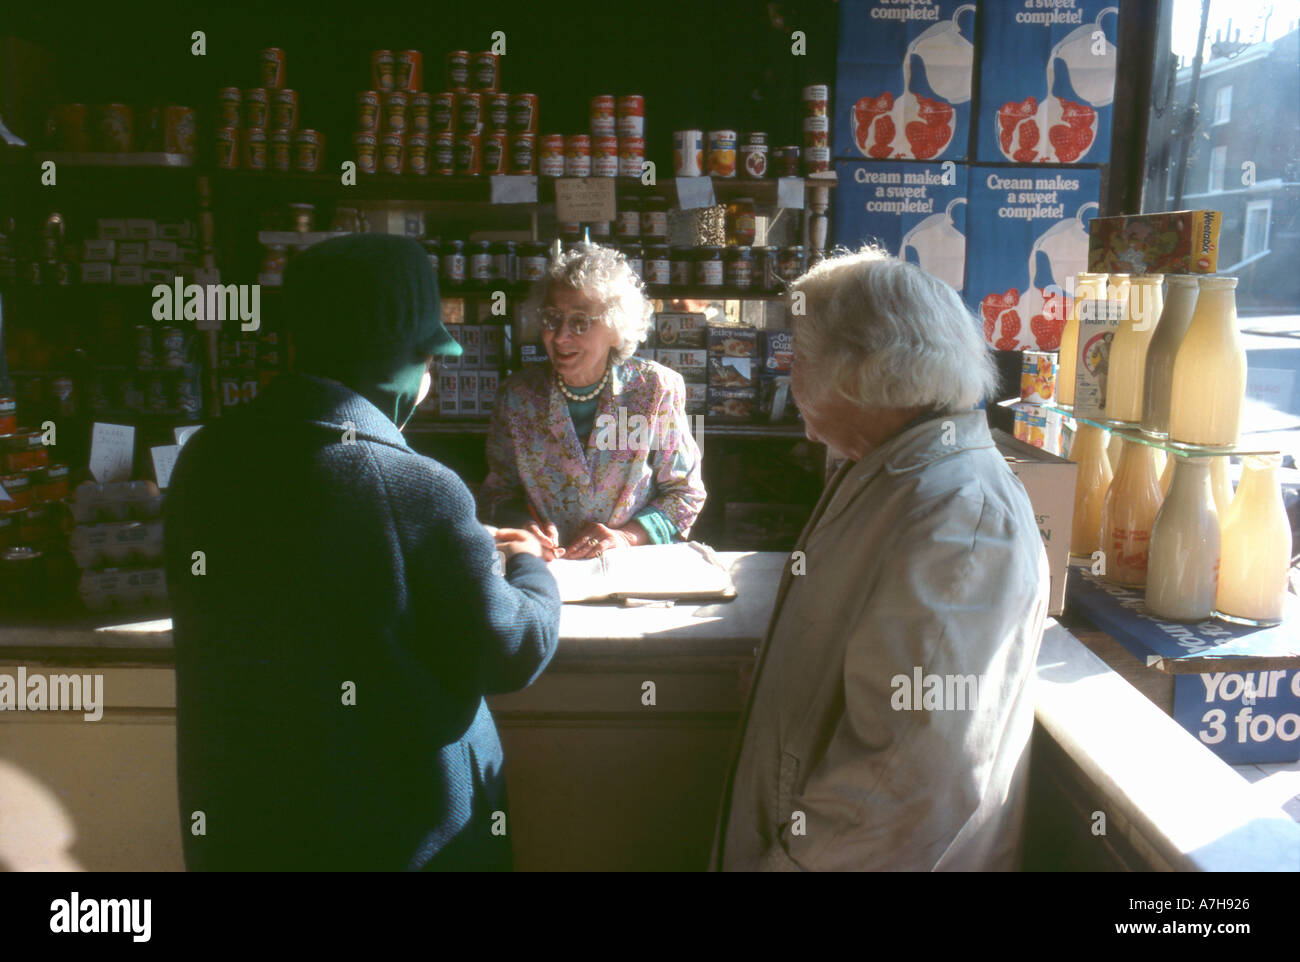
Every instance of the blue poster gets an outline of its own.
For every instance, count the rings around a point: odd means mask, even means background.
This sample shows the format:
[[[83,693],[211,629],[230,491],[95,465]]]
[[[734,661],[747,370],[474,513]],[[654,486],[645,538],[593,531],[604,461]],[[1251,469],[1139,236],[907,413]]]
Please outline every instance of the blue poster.
[[[1072,308],[1075,275],[1087,270],[1088,225],[1098,212],[1100,173],[1090,169],[1038,169],[1031,167],[977,167],[971,169],[964,298],[982,322],[986,342],[998,350],[1058,351],[1062,330]]]
[[[1111,117],[1115,83],[1118,0],[981,0],[981,64],[976,156],[980,162],[1099,164],[1109,163]]]
[[[974,3],[957,0],[840,0],[840,14],[834,150],[837,157],[880,159],[965,159],[968,151],[973,63]]]
[[[854,250],[866,243],[881,246],[902,259],[917,265],[962,292],[966,252],[968,167],[956,163],[882,162],[837,160],[838,185],[834,192],[834,244]]]

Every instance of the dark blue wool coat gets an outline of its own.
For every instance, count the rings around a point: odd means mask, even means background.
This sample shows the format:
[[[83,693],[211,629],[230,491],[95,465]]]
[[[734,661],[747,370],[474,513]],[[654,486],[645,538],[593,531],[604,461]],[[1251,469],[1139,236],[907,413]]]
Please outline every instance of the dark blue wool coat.
[[[191,869],[497,869],[511,866],[502,749],[483,696],[523,688],[537,678],[556,649],[560,603],[554,580],[537,557],[516,556],[494,573],[495,550],[464,484],[450,469],[409,449],[393,422],[369,401],[336,380],[285,374],[244,410],[203,428],[184,447],[172,477],[166,512],[167,574],[175,627],[180,801],[186,865]],[[202,552],[206,574],[196,574],[195,552]],[[202,811],[205,834],[192,833]],[[344,438],[350,422],[356,442]]]

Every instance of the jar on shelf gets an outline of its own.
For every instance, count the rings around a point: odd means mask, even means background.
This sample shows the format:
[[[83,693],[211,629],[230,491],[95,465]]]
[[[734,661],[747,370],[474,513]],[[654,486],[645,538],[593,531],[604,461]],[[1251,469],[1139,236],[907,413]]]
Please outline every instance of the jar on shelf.
[[[440,274],[440,249],[441,245],[437,239],[432,239],[421,242],[434,276],[439,278]]]
[[[1146,606],[1149,612],[1159,618],[1176,621],[1197,622],[1209,619],[1214,609],[1220,557],[1220,527],[1211,485],[1209,458],[1172,455],[1168,460],[1173,467],[1172,484],[1152,527],[1147,579]]]
[[[1114,584],[1133,587],[1146,586],[1151,531],[1162,502],[1152,446],[1123,438],[1119,460],[1101,515],[1101,549],[1105,554],[1105,577]]]
[[[624,195],[619,198],[616,225],[616,234],[620,241],[639,241],[642,235],[640,205],[638,198],[633,195]]]
[[[1246,387],[1246,356],[1238,329],[1235,296],[1237,277],[1201,277],[1192,317],[1175,359],[1171,391],[1169,436],[1173,442],[1226,448],[1237,443]]]
[[[754,280],[754,258],[752,248],[746,245],[727,248],[724,259],[724,278],[726,286],[738,290],[751,290]]]
[[[470,243],[468,257],[468,280],[476,286],[486,286],[494,280],[493,265],[492,243],[488,241],[478,241]]]
[[[756,234],[755,221],[756,211],[754,198],[742,197],[733,200],[727,204],[726,213],[727,246],[752,246]]]
[[[640,234],[643,243],[652,243],[656,241],[667,243],[668,233],[668,202],[666,198],[660,197],[649,197],[642,200],[640,207]]]
[[[286,245],[265,245],[260,270],[261,274],[279,277],[283,274],[288,258]]]
[[[314,205],[309,203],[289,203],[292,230],[298,232],[310,232],[314,230],[315,210]]]
[[[780,288],[780,281],[778,251],[776,247],[770,246],[753,247],[755,288],[764,292],[777,292]]]
[[[646,284],[652,286],[668,286],[671,282],[671,261],[668,246],[663,244],[653,244],[644,246],[644,273],[643,277]]]
[[[697,285],[708,287],[722,287],[724,279],[723,258],[723,247],[716,245],[707,245],[697,248],[694,275],[694,280]]]
[[[515,241],[504,240],[491,243],[492,269],[493,279],[504,284],[512,284],[518,280],[517,256],[517,250]]]
[[[1162,439],[1168,437],[1173,370],[1176,354],[1192,318],[1199,290],[1197,275],[1175,274],[1166,276],[1167,294],[1149,346],[1145,362],[1141,430],[1149,436]]]
[[[778,277],[787,284],[791,283],[805,272],[805,253],[802,245],[793,245],[780,248],[778,256]]]
[[[675,287],[690,287],[694,282],[694,260],[695,248],[676,246],[671,248],[670,273],[670,284]]]
[[[644,279],[643,246],[638,243],[628,243],[620,245],[619,249],[626,259],[629,265],[638,278]]]
[[[466,279],[466,268],[465,241],[458,239],[450,239],[443,242],[441,253],[441,279],[445,286],[452,288],[457,288],[463,285]]]
[[[541,280],[545,275],[547,264],[547,246],[541,242],[521,242],[517,249],[517,273],[519,281],[530,282]]]

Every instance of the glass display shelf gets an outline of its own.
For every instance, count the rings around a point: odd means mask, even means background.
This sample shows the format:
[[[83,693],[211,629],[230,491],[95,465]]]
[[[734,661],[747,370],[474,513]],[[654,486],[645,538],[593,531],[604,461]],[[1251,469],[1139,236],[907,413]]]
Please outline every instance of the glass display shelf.
[[[1117,434],[1122,438],[1186,457],[1245,456],[1280,455],[1280,450],[1260,445],[1240,444],[1229,447],[1212,447],[1192,445],[1151,437],[1145,434],[1136,426],[1100,418],[1084,418],[1074,414],[1073,406],[1059,405],[1051,402],[1040,405],[1045,409],[1053,411],[1079,422]]]

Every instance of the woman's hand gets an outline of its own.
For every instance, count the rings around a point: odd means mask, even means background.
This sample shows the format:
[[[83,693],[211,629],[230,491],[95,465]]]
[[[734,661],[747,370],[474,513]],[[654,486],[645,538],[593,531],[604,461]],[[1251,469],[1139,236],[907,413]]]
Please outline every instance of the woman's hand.
[[[595,557],[609,550],[637,545],[646,543],[646,533],[639,523],[631,522],[622,529],[612,529],[602,524],[593,522],[584,527],[570,545],[563,549],[565,558],[577,560]]]
[[[555,551],[530,530],[506,528],[496,529],[494,539],[497,549],[508,559],[518,554],[524,553],[533,555],[544,561],[548,561],[557,556]]]
[[[535,522],[530,522],[524,529],[538,539],[544,547],[552,551],[552,557],[563,557],[566,551],[560,544],[560,539],[557,527],[553,523],[547,522],[544,528]]]

